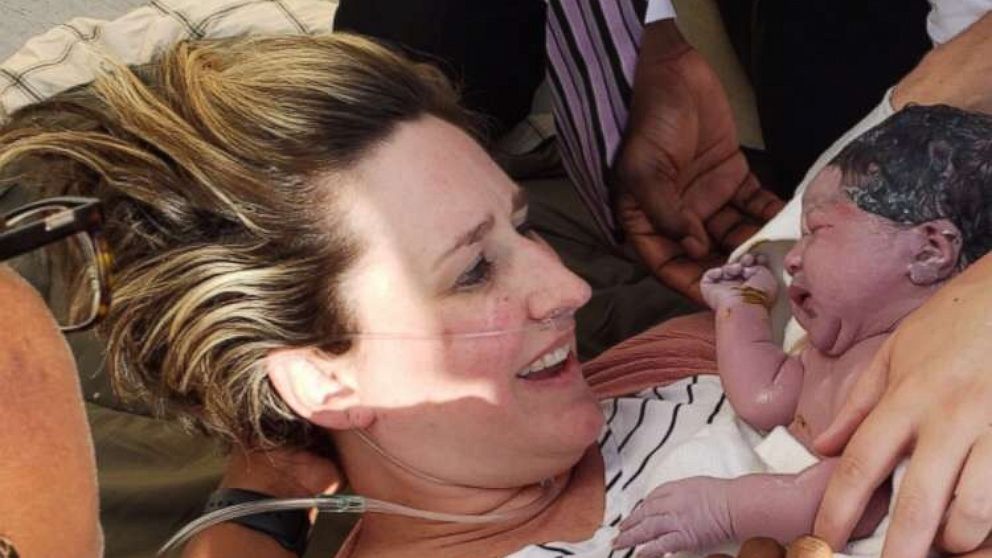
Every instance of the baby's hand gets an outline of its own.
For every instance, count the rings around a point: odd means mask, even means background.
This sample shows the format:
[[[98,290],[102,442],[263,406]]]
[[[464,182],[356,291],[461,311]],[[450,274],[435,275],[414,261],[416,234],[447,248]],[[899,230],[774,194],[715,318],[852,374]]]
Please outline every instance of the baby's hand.
[[[682,551],[699,552],[734,539],[728,499],[727,480],[708,477],[695,477],[664,484],[654,490],[620,525],[620,534],[614,542],[614,548],[623,548],[648,543],[636,554],[640,558],[662,557],[667,553]]]
[[[704,273],[700,285],[703,298],[712,310],[743,302],[769,306],[774,302],[778,288],[778,282],[767,266],[767,256],[746,254],[737,262],[711,269]]]

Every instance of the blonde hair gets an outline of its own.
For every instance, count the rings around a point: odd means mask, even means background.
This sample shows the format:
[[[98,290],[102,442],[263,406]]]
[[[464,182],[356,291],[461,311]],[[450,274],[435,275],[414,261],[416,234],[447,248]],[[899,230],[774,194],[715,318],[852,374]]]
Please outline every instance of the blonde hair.
[[[147,66],[131,70],[118,66],[89,87],[69,92],[13,114],[0,131],[0,178],[40,187],[47,193],[90,195],[104,200],[108,240],[117,258],[112,307],[100,330],[108,342],[108,369],[117,391],[149,401],[155,409],[196,424],[231,441],[257,448],[311,445],[313,437],[306,422],[294,415],[271,389],[262,360],[273,349],[316,345],[339,353],[348,350],[349,343],[333,339],[354,326],[338,299],[336,280],[362,247],[333,216],[334,191],[315,179],[345,171],[390,135],[397,124],[430,114],[466,128],[470,119],[457,103],[456,93],[436,70],[416,64],[373,42],[345,34],[324,36],[249,37],[179,43]]]

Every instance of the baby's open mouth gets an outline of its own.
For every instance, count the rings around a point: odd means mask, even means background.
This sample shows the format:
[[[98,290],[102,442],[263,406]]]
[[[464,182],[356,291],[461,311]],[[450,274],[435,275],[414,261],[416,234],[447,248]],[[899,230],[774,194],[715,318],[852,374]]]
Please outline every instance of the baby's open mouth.
[[[789,286],[788,293],[789,297],[795,308],[797,308],[812,316],[813,312],[809,306],[809,302],[811,298],[809,291],[802,287],[801,287],[794,284]]]

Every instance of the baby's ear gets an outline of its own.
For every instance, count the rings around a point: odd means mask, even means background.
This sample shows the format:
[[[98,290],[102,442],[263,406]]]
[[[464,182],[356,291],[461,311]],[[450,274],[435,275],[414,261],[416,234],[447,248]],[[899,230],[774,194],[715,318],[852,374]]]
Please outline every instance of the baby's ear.
[[[342,430],[368,428],[374,420],[374,412],[361,404],[361,399],[348,359],[331,355],[311,347],[272,350],[265,358],[264,364],[270,381],[278,394],[294,412],[310,422],[328,429]]]
[[[951,277],[957,270],[957,266],[962,247],[962,237],[959,229],[951,222],[945,218],[917,225],[912,231],[917,235],[916,251],[914,258],[909,267],[909,277],[914,284],[922,286],[932,285],[943,281]]]

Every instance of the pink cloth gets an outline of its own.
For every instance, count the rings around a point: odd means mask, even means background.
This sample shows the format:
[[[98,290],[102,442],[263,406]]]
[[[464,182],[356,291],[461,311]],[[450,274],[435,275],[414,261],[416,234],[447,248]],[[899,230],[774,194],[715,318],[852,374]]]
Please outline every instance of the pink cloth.
[[[607,399],[629,394],[658,385],[664,385],[692,375],[717,373],[714,318],[710,311],[671,319],[609,349],[595,359],[583,365],[587,381],[600,399]]]

